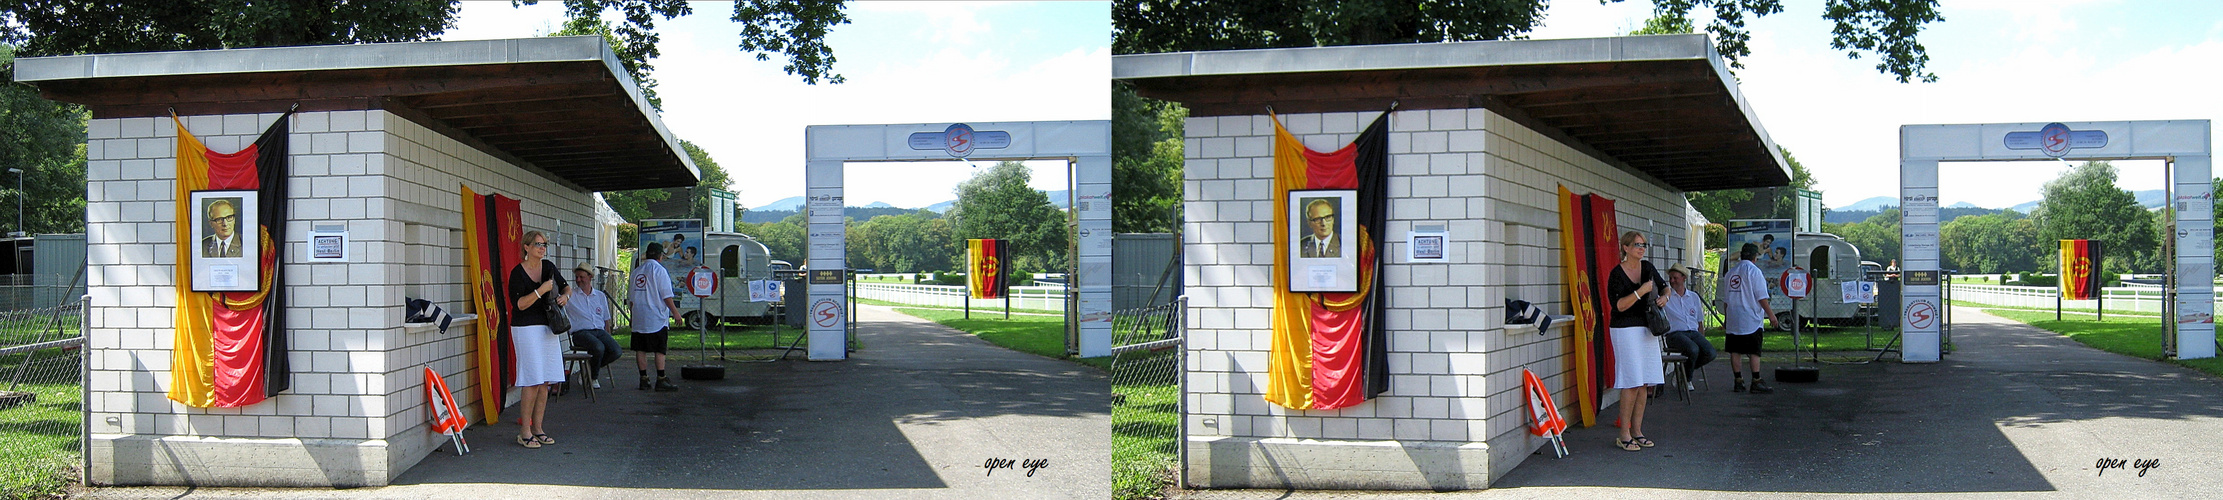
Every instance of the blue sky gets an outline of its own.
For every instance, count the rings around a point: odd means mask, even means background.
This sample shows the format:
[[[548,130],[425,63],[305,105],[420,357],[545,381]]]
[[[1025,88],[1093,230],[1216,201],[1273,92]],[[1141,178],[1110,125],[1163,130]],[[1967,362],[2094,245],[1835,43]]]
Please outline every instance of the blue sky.
[[[1741,90],[1774,140],[1794,153],[1816,176],[1828,206],[1844,206],[1868,197],[1897,195],[1897,127],[1907,124],[2193,119],[2223,119],[2223,25],[2223,2],[2179,0],[1945,0],[1939,8],[1946,21],[1929,25],[1921,36],[1940,82],[1901,84],[1873,69],[1873,56],[1855,60],[1828,47],[1830,23],[1820,17],[1821,1],[1790,0],[1782,13],[1750,20],[1752,54],[1739,72]],[[1941,171],[1941,200],[1997,208],[2040,198],[2039,186],[2067,167],[2061,162],[1951,164]],[[1554,1],[1545,28],[1534,33],[1535,39],[1607,36],[1628,31],[1649,17],[1650,2],[1639,1],[1602,5],[1590,0]],[[2118,162],[2125,189],[2161,189],[2162,174],[2159,162]]]
[[[806,125],[1109,119],[1109,8],[1106,2],[995,3],[853,2],[846,10],[852,22],[834,28],[827,40],[838,60],[833,69],[849,81],[840,85],[807,85],[780,70],[783,57],[761,62],[738,50],[730,2],[695,2],[693,15],[658,23],[663,57],[653,61],[664,107],[663,118],[674,134],[706,149],[734,177],[741,204],[752,207],[802,193],[803,130]],[[855,206],[877,201],[914,208],[954,198],[951,189],[976,167],[953,162],[851,165],[846,171],[845,196]],[[443,37],[450,40],[531,37],[556,30],[563,20],[560,2],[544,1],[540,5],[513,9],[508,2],[465,2],[457,27]],[[1037,189],[1059,190],[1066,184],[1064,162],[1031,162]]]

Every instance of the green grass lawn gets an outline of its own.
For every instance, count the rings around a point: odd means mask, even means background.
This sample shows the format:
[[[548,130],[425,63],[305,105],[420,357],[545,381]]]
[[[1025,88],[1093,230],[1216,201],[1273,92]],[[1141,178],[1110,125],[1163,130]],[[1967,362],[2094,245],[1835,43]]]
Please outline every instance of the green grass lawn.
[[[1879,348],[1890,341],[1896,331],[1877,327],[1822,327],[1806,326],[1799,331],[1801,349],[1811,349],[1821,352],[1844,351],[1864,351],[1872,345]],[[1785,353],[1792,350],[1793,334],[1788,331],[1767,330],[1764,335],[1762,349],[1765,354]],[[1716,328],[1705,332],[1708,339],[1718,350],[1725,346],[1726,336],[1722,329]]]
[[[0,410],[0,498],[41,498],[58,496],[75,477],[74,470],[80,459],[81,394],[77,376],[77,351],[47,349],[39,352],[18,391],[35,393],[36,401]],[[8,356],[0,367],[0,374],[13,375],[22,356]],[[0,378],[0,389],[6,389],[6,378]]]
[[[2014,310],[2010,309],[1988,309],[1989,313],[2062,334],[2083,344],[2109,352],[2148,359],[2161,359],[2162,326],[2160,317],[2109,316],[2104,322],[2085,317],[2066,317],[2062,320],[2054,320],[2051,311]],[[2223,376],[2223,357],[2191,360],[2164,360],[2169,362],[2197,369],[2212,375]]]
[[[753,326],[725,325],[722,343],[719,326],[711,326],[705,335],[694,329],[679,330],[676,325],[670,335],[668,347],[670,357],[682,359],[693,359],[697,350],[707,345],[711,356],[716,356],[716,350],[722,345],[726,350],[769,349],[783,348],[803,334],[803,330],[790,328],[783,325],[757,325]],[[628,326],[621,324],[613,335],[620,347],[629,350],[631,333]]]
[[[1171,351],[1152,355],[1140,360],[1122,358],[1120,372],[1129,373],[1128,363],[1154,363],[1168,366],[1161,377],[1114,380],[1113,389],[1118,396],[1112,411],[1112,465],[1114,497],[1120,499],[1153,498],[1176,477],[1177,448],[1179,440],[1178,387],[1170,378],[1172,359],[1178,352]]]
[[[897,311],[970,333],[992,343],[1006,348],[1057,359],[1063,359],[1106,370],[1110,368],[1111,357],[1074,358],[1065,356],[1064,319],[1060,316],[1014,315],[1007,321],[999,315],[985,315],[976,310],[972,319],[966,319],[961,310],[906,307],[899,307]]]

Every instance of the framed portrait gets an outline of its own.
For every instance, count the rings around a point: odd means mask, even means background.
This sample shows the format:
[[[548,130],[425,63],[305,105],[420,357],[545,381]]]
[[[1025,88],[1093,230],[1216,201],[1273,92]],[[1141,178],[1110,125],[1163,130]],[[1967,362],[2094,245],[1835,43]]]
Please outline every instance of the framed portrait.
[[[261,284],[259,264],[259,192],[251,190],[205,190],[190,192],[189,233],[196,238],[189,251],[192,290],[205,292],[258,291]]]
[[[1289,289],[1294,292],[1356,292],[1358,285],[1357,267],[1359,254],[1356,212],[1357,190],[1293,190],[1288,193],[1287,220],[1291,221],[1288,231]]]

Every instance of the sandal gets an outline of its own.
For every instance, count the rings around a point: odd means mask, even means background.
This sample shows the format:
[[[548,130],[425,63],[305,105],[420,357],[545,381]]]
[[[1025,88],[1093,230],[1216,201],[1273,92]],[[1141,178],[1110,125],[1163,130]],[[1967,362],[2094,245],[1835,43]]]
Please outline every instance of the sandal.
[[[1640,451],[1644,448],[1634,440],[1628,440],[1626,441],[1616,438],[1615,442],[1617,447],[1624,450],[1633,452]]]
[[[530,449],[538,449],[542,447],[542,445],[538,440],[531,437],[524,436],[520,436],[515,439],[520,446]]]
[[[546,434],[536,434],[533,438],[534,441],[544,445],[551,445],[556,444],[555,440]]]
[[[1656,443],[1643,436],[1638,436],[1629,441],[1644,448],[1648,448],[1656,446]]]

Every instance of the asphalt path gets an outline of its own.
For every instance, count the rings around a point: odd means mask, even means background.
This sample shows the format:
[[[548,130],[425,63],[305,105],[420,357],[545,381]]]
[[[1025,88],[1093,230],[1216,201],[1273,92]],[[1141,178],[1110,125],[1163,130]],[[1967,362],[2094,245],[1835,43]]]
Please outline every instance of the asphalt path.
[[[2098,351],[2062,336],[1966,308],[1955,309],[1955,351],[1934,364],[1903,364],[1892,358],[1866,365],[1821,364],[1821,381],[1811,384],[1773,383],[1775,394],[1730,393],[1726,355],[1705,368],[1712,386],[1684,402],[1670,395],[1652,400],[1645,430],[1660,445],[1637,453],[1613,448],[1615,407],[1603,408],[1601,425],[1567,432],[1571,456],[1556,459],[1547,449],[1529,458],[1486,490],[1451,493],[1240,490],[1175,492],[1177,498],[1566,498],[1822,498],[1851,497],[2052,498],[2223,498],[2214,478],[2223,468],[2223,381],[2188,368]],[[1789,360],[1786,354],[1770,354],[1763,362],[1768,370]],[[1850,360],[1853,353],[1824,354],[1822,360]]]
[[[593,402],[574,392],[549,405],[547,430],[559,443],[533,451],[514,444],[516,409],[503,415],[512,423],[473,426],[465,432],[473,453],[458,457],[445,445],[386,486],[354,489],[100,488],[76,492],[94,498],[443,498],[633,499],[648,498],[1109,498],[1109,389],[1106,374],[1098,369],[996,347],[970,335],[876,306],[859,306],[859,349],[845,362],[806,362],[799,351],[789,360],[770,363],[730,363],[722,381],[682,381],[679,393],[635,391],[632,359],[617,361],[619,387],[606,387]],[[674,353],[671,369],[696,362],[694,353]]]

